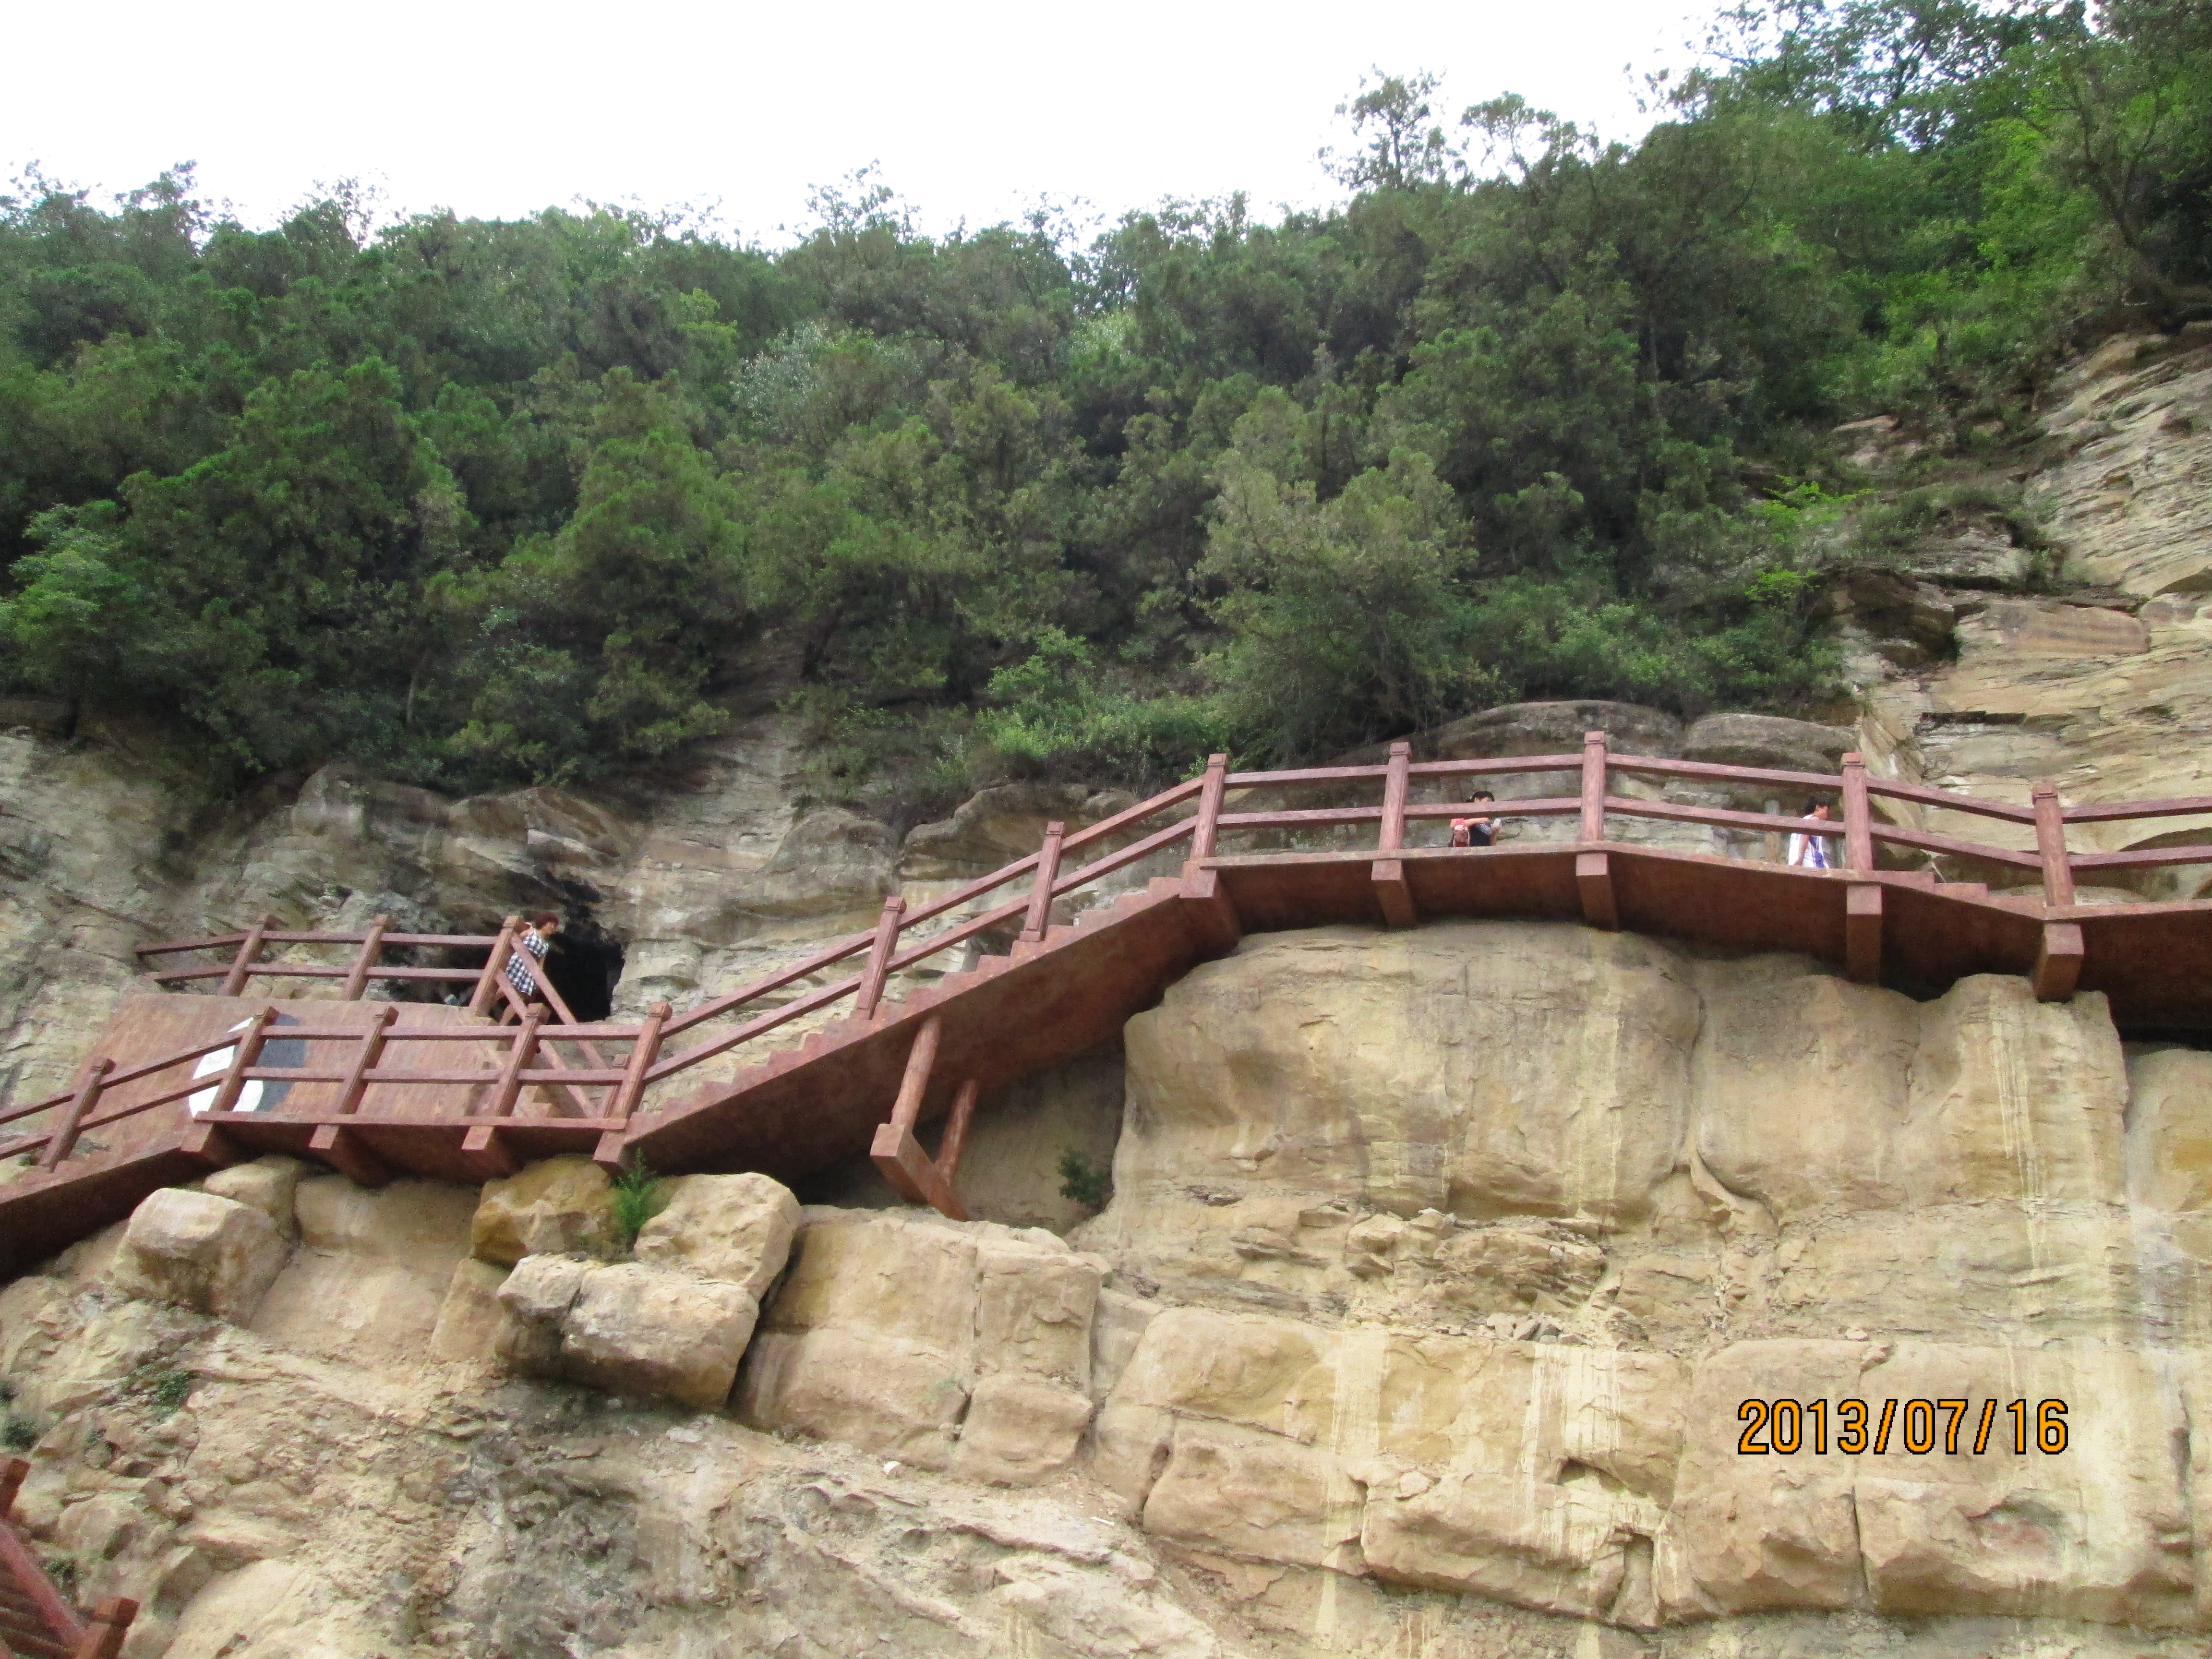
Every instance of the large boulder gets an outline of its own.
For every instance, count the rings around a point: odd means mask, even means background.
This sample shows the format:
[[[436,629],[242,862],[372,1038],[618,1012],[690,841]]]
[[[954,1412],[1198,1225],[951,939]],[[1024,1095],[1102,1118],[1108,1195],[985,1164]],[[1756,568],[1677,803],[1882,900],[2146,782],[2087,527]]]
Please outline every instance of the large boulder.
[[[1416,746],[1439,759],[1481,759],[1547,754],[1579,754],[1588,731],[1605,730],[1613,750],[1667,758],[1679,755],[1683,737],[1683,722],[1659,709],[1596,699],[1504,704],[1471,714],[1425,734]]]
[[[1684,759],[1719,764],[1829,774],[1838,772],[1843,754],[1856,747],[1856,735],[1849,730],[1775,716],[1741,713],[1723,713],[1705,716],[1690,729],[1681,751]]]
[[[561,1365],[568,1378],[619,1395],[666,1397],[702,1410],[717,1410],[724,1404],[758,1316],[758,1303],[738,1285],[696,1279],[635,1262],[591,1267],[563,1321]]]
[[[499,1361],[518,1374],[572,1381],[625,1397],[666,1397],[704,1411],[723,1405],[758,1316],[758,1303],[744,1287],[640,1263],[605,1264],[576,1257],[539,1255],[524,1259],[500,1287],[496,1297],[508,1316],[494,1344]]]
[[[615,1236],[609,1176],[605,1170],[582,1156],[562,1156],[543,1160],[511,1176],[485,1184],[471,1224],[471,1250],[479,1260],[510,1267],[527,1255],[583,1251],[602,1254],[613,1245]]]
[[[240,1323],[252,1316],[284,1264],[287,1247],[273,1220],[260,1208],[210,1193],[168,1188],[151,1194],[135,1209],[113,1267],[114,1283],[128,1294],[173,1304]]]
[[[204,1191],[252,1206],[266,1213],[288,1243],[297,1237],[295,1200],[298,1186],[312,1167],[301,1160],[280,1155],[272,1155],[219,1170],[207,1176],[202,1184]]]
[[[516,1373],[580,1382],[621,1395],[662,1397],[709,1411],[724,1404],[759,1316],[761,1297],[782,1273],[801,1212],[789,1191],[764,1175],[684,1176],[670,1182],[670,1202],[640,1233],[633,1261],[609,1265],[576,1252],[526,1254],[493,1292],[501,1314],[489,1345],[497,1361]],[[457,1275],[449,1286],[441,1333],[456,1358],[479,1346],[476,1310],[487,1285]],[[555,1193],[587,1186],[556,1171],[516,1206],[514,1183],[497,1196],[504,1209],[489,1218],[480,1208],[476,1237],[510,1240],[527,1231],[507,1221]],[[515,1181],[565,1162],[550,1160]]]
[[[638,1261],[740,1286],[757,1300],[785,1267],[792,1240],[802,1219],[799,1205],[789,1190],[766,1175],[749,1174],[688,1176],[670,1180],[668,1206],[638,1233],[634,1253]]]

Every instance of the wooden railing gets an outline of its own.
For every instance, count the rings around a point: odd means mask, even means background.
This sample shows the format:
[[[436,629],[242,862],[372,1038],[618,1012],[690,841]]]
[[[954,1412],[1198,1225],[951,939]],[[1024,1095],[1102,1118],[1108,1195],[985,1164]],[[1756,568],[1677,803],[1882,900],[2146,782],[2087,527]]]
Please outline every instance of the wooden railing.
[[[137,1601],[118,1595],[102,1601],[88,1618],[80,1614],[44,1569],[14,1516],[15,1499],[30,1468],[25,1459],[0,1459],[0,1654],[12,1654],[19,1659],[116,1659],[138,1611]]]
[[[522,1004],[500,975],[517,931],[513,919],[497,937],[393,934],[378,922],[367,935],[277,932],[265,921],[243,933],[141,947],[146,955],[220,948],[233,953],[227,967],[166,972],[165,983],[217,977],[234,995],[257,974],[340,978],[349,998],[374,979],[473,981],[471,1009],[483,1013],[496,1001],[513,1026],[396,1027],[390,1004],[368,1025],[287,1024],[283,1037],[354,1044],[350,1060],[337,1067],[275,1067],[258,1064],[276,1010],[257,1014],[246,1030],[116,1073],[106,1060],[92,1062],[74,1088],[0,1115],[0,1124],[58,1109],[51,1127],[0,1147],[0,1156],[35,1150],[48,1170],[69,1157],[85,1130],[175,1102],[210,1085],[202,1078],[108,1115],[97,1110],[104,1091],[236,1044],[210,1118],[228,1113],[249,1080],[338,1085],[337,1117],[367,1117],[369,1091],[383,1085],[480,1091],[459,1114],[479,1136],[513,1115],[521,1091],[537,1085],[554,1094],[556,1111],[621,1137],[649,1087],[848,1001],[854,1018],[875,1020],[893,976],[992,935],[1018,953],[1044,941],[1054,905],[1133,866],[1180,852],[1185,863],[1223,857],[1223,842],[1253,835],[1372,829],[1362,854],[1374,858],[1376,895],[1389,920],[1413,919],[1401,870],[1414,830],[1474,811],[1465,799],[1415,800],[1415,793],[1517,775],[1571,775],[1575,793],[1486,802],[1479,811],[1502,821],[1571,817],[1586,917],[1613,926],[1605,859],[1613,823],[1634,818],[1775,836],[1804,834],[1840,847],[1817,878],[1870,881],[1885,846],[1910,855],[1947,855],[2040,878],[2042,907],[2067,911],[2080,873],[2212,863],[2212,842],[2120,853],[2074,853],[2067,847],[2068,825],[2212,814],[2212,796],[2065,808],[2051,785],[2037,784],[2027,807],[1870,777],[1856,753],[1834,775],[1614,754],[1604,732],[1589,732],[1578,753],[1416,763],[1407,743],[1392,744],[1385,764],[1237,773],[1217,754],[1200,775],[1074,835],[1049,823],[1039,850],[920,906],[889,896],[874,926],[678,1015],[661,1003],[639,1024],[575,1024],[556,996],[553,1021]],[[1840,817],[1824,821],[1613,793],[1614,776],[1780,791],[1839,803]],[[1883,801],[1978,816],[2033,832],[2033,849],[1984,843],[1877,817]],[[504,1043],[498,1066],[406,1071],[386,1063],[388,1046],[400,1042]],[[377,953],[402,945],[488,950],[482,969],[383,968]],[[356,954],[345,968],[263,963],[260,951],[280,944],[349,945]],[[1365,793],[1374,802],[1243,810],[1256,792]],[[324,1121],[313,1147],[343,1166],[343,1127]],[[554,1045],[575,1044],[586,1064],[563,1061]],[[619,1065],[601,1054],[599,1045],[628,1045]],[[1511,855],[1511,844],[1453,856]],[[1865,965],[1860,945],[1853,944],[1855,975]]]

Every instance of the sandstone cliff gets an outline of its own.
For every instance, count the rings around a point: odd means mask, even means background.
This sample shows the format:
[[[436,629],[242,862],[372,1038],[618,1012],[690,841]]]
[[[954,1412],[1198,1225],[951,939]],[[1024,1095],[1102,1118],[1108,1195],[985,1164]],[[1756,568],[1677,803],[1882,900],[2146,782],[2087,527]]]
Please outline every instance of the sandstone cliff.
[[[281,1164],[232,1170],[0,1290],[0,1368],[10,1435],[34,1447],[23,1508],[41,1548],[83,1591],[144,1600],[132,1657],[665,1655],[1282,1656],[2203,1654],[2212,1622],[2210,1056],[2121,1036],[2094,996],[2045,1007],[2014,979],[1970,978],[1923,1001],[1796,958],[1741,958],[1559,925],[1493,923],[1264,934],[1188,975],[1111,1046],[989,1102],[963,1169],[976,1224],[902,1211],[866,1164],[823,1173],[742,1248],[690,1200],[626,1262],[589,1179],[547,1168],[496,1194],[402,1182],[378,1193]],[[617,1006],[696,999],[866,921],[890,890],[921,896],[1030,849],[1045,817],[1095,820],[1125,799],[1076,789],[1003,789],[910,833],[805,801],[793,728],[767,714],[745,720],[691,769],[591,800],[547,788],[456,802],[334,769],[222,811],[191,810],[140,737],[30,711],[0,741],[0,1100],[56,1087],[133,974],[128,945],[273,910],[294,922],[483,927],[510,908],[551,905],[623,952]],[[1856,743],[1892,775],[2020,799],[2044,776],[2079,800],[2209,791],[2211,536],[2200,511],[2212,353],[2183,342],[2128,340],[2081,363],[2054,392],[2040,448],[2017,467],[2041,533],[1957,524],[1838,589],[1861,702],[1855,728],[1569,704],[1483,712],[1422,741],[1452,754],[1551,753],[1598,723],[1625,749],[1820,769]],[[1969,1402],[2066,1401],[2066,1449],[1926,1450],[1741,1455],[1744,1400]],[[1113,1167],[1113,1201],[1096,1216],[1058,1190],[1066,1150]],[[2185,872],[2106,891],[2110,902],[2198,890]],[[1899,465],[1897,438],[1874,431],[1869,462]]]

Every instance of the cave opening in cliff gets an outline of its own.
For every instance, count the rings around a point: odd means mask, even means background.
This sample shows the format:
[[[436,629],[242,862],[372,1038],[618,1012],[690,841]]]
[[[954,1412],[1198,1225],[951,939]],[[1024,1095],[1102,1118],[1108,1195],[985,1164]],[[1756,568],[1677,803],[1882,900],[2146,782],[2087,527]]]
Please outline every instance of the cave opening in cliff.
[[[545,976],[579,1022],[588,1023],[606,1019],[611,1010],[614,989],[624,969],[624,947],[588,917],[571,916],[565,920],[545,963]]]

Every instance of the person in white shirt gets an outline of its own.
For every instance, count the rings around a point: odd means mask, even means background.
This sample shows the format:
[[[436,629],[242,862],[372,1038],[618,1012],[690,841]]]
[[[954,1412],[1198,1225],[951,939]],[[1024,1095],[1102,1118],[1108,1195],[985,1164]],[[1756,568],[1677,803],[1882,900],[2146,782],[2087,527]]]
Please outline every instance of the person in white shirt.
[[[1787,861],[1790,866],[1824,869],[1837,867],[1830,837],[1826,835],[1800,832],[1790,836]],[[1816,805],[1805,817],[1807,821],[1828,822],[1832,820],[1832,808],[1826,802]]]

